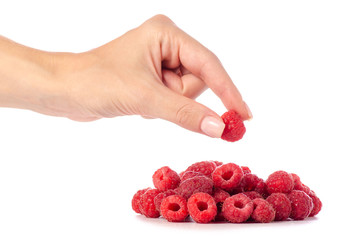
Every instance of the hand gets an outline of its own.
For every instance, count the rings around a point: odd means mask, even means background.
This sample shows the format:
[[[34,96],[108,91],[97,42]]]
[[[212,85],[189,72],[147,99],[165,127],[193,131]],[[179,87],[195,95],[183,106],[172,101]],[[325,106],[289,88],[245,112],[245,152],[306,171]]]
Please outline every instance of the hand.
[[[189,130],[205,134],[211,137],[220,137],[224,128],[223,120],[214,111],[193,100],[208,87],[221,99],[227,109],[235,109],[245,121],[252,116],[245,102],[218,59],[215,55],[176,26],[171,20],[164,16],[159,15],[150,19],[137,28],[130,31],[118,38],[98,48],[80,54],[64,53],[49,53],[52,76],[52,83],[54,91],[53,98],[45,97],[44,103],[37,107],[30,108],[41,113],[67,117],[79,121],[88,121],[125,115],[139,115],[149,118],[161,118],[172,122]]]

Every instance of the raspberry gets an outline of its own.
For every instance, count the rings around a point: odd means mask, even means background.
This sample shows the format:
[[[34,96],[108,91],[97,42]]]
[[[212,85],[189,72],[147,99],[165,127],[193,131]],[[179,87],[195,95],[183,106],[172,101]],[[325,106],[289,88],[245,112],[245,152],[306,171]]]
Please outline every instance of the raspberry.
[[[310,189],[310,188],[305,185],[301,182],[300,178],[297,174],[291,173],[291,175],[293,179],[294,183],[294,187],[293,190],[299,190],[303,191],[309,195],[311,190]]]
[[[156,208],[156,210],[160,211],[160,209],[161,203],[163,199],[169,196],[177,194],[175,193],[177,192],[171,189],[169,190],[168,190],[164,192],[159,193],[154,199],[154,203]]]
[[[257,192],[265,198],[269,196],[269,194],[267,190],[267,186],[265,182],[264,180],[263,182],[262,178],[257,185],[255,189],[256,193]]]
[[[212,173],[215,169],[216,168],[216,164],[212,161],[200,161],[202,162],[197,162],[193,164],[186,169],[186,171],[192,171],[201,173],[208,177],[210,177]]]
[[[220,187],[226,191],[230,191],[237,187],[240,183],[242,179],[243,175],[242,169],[237,165],[233,163],[227,163],[229,164],[224,164],[216,168],[214,172],[212,173],[212,177],[215,187]]]
[[[197,176],[205,176],[205,175],[199,172],[190,171],[186,171],[182,174],[181,179],[181,181],[184,181],[190,178]]]
[[[275,217],[275,211],[273,207],[270,203],[265,200],[260,198],[257,198],[252,201],[253,203],[253,211],[251,216],[254,221],[262,223],[268,223],[273,221]]]
[[[229,193],[225,191],[220,188],[217,188],[214,190],[213,197],[217,206],[217,214],[215,218],[216,221],[223,221],[224,219],[222,212],[221,213],[223,202],[224,202],[226,198],[230,197],[230,195]]]
[[[282,221],[287,219],[290,215],[292,209],[291,207],[291,203],[287,196],[283,193],[274,193],[270,195],[266,200],[268,202],[272,205],[275,210],[276,214],[275,215],[275,221]]]
[[[239,140],[242,138],[246,131],[246,129],[242,119],[240,115],[233,110],[230,110],[222,115],[221,118],[222,118],[224,123],[225,123],[225,128],[223,132],[221,137],[222,139],[230,142],[234,142]]]
[[[217,207],[215,202],[212,196],[206,193],[199,192],[192,195],[188,200],[187,205],[189,213],[193,220],[198,223],[207,223],[213,220],[215,217],[217,213]]]
[[[222,189],[220,188],[216,188],[213,193],[213,197],[216,203],[222,203],[224,202],[226,198],[230,197],[230,194]]]
[[[245,166],[241,166],[242,169],[244,174],[252,173],[251,172],[251,171],[249,167]]]
[[[245,195],[241,193],[239,193],[228,198],[224,201],[222,209],[223,216],[229,221],[235,223],[239,223],[244,222],[251,216],[253,209],[253,202]]]
[[[240,184],[240,187],[242,187],[243,191],[253,191],[255,190],[258,183],[259,183],[261,179],[254,174],[248,173],[249,174],[244,174],[244,175]]]
[[[180,178],[178,174],[167,166],[164,166],[156,171],[153,175],[152,177],[155,188],[159,189],[161,191],[165,191],[171,189],[175,189],[180,183]]]
[[[214,160],[211,162],[214,162],[216,166],[217,167],[223,165],[223,162]]]
[[[195,176],[197,177],[190,178],[182,182],[176,190],[177,193],[187,199],[193,194],[199,192],[204,192],[210,194],[212,194],[213,186],[213,181],[209,178],[205,176]]]
[[[163,199],[160,209],[161,215],[170,222],[180,222],[185,220],[188,215],[188,211],[186,199],[181,196],[177,195],[172,195]]]
[[[281,192],[282,193],[288,193],[292,191],[294,185],[294,181],[293,180],[292,175],[284,171],[276,171],[270,175],[266,181],[267,187],[267,189],[270,194],[273,193]]]
[[[291,202],[292,212],[291,210],[290,218],[294,219],[295,220],[302,220],[309,216],[312,211],[313,207],[313,203],[311,197],[308,196],[305,192],[298,190],[293,190],[289,195],[288,193],[288,197]]]
[[[137,213],[141,214],[141,212],[139,208],[139,205],[141,197],[146,191],[150,189],[151,188],[147,188],[140,190],[135,193],[132,199],[132,209]]]
[[[161,192],[157,189],[149,189],[142,195],[140,199],[139,206],[140,212],[144,215],[149,218],[158,218],[160,215],[159,211],[155,209],[154,198]]]
[[[315,191],[310,191],[310,192],[309,196],[311,197],[313,204],[314,205],[312,210],[309,216],[310,217],[312,217],[318,214],[320,211],[322,207],[322,203],[319,198],[318,198],[314,192]]]
[[[263,196],[259,193],[255,191],[250,191],[246,192],[243,192],[243,194],[244,194],[252,200],[256,199],[257,198],[262,198],[263,200]]]

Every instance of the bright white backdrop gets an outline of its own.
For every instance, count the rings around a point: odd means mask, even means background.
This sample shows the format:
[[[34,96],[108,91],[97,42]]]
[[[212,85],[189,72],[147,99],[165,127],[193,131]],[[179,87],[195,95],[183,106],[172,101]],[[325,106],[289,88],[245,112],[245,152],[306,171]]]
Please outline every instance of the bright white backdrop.
[[[276,234],[276,239],[285,239],[294,235],[301,237],[321,237],[336,232],[335,225],[339,212],[337,206],[338,193],[337,189],[338,133],[339,36],[338,31],[339,16],[336,1],[115,1],[0,1],[0,34],[25,45],[44,50],[81,52],[96,47],[113,39],[158,13],[166,14],[180,27],[213,51],[221,60],[253,112],[254,119],[246,123],[247,132],[243,140],[234,144],[189,132],[163,120],[145,120],[138,116],[107,119],[89,123],[78,123],[70,120],[45,116],[28,111],[12,109],[0,109],[0,239],[110,239],[123,238],[168,239],[190,237],[197,239],[238,236],[267,239]],[[305,183],[317,192],[324,205],[322,212],[315,218],[306,221],[264,224],[220,224],[168,223],[162,219],[147,219],[137,215],[131,210],[130,201],[136,190],[152,185],[151,176],[157,168],[166,165],[178,171],[183,170],[193,162],[210,159],[247,165],[259,176],[265,178],[275,170],[284,170],[297,173]],[[219,100],[211,91],[207,91],[197,100],[221,114],[226,110]]]

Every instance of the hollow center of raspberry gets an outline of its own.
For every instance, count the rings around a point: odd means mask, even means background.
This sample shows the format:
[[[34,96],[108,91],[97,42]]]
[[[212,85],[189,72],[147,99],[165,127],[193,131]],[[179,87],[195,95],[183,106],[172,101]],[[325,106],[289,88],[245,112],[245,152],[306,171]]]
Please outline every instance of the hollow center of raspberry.
[[[232,171],[228,171],[222,174],[222,178],[227,181],[227,180],[231,179],[232,175],[233,177],[233,172]]]
[[[207,203],[205,202],[199,202],[198,201],[197,206],[200,211],[203,211],[207,209],[208,207]]]
[[[241,209],[245,206],[244,205],[241,201],[236,201],[234,204],[235,207]]]
[[[179,204],[175,203],[171,203],[170,205],[169,203],[168,209],[172,211],[178,211],[180,208]]]

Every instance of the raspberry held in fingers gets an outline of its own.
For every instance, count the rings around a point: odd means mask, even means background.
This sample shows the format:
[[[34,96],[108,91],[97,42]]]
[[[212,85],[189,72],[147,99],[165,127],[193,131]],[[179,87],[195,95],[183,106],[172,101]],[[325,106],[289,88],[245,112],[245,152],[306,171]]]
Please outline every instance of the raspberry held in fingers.
[[[242,139],[243,135],[245,134],[246,130],[245,126],[241,117],[238,113],[233,110],[230,110],[222,115],[221,118],[223,119],[225,126],[224,130],[221,137],[222,139],[230,142],[234,142],[239,140]]]

